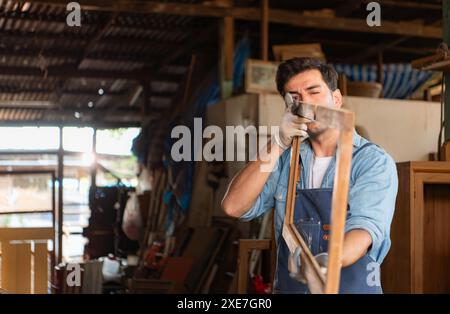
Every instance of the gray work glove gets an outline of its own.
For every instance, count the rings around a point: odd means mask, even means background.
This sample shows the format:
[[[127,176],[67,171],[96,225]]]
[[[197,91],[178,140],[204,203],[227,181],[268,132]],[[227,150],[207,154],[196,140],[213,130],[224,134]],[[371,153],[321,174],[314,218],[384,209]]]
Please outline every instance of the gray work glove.
[[[301,262],[301,248],[297,247],[294,253],[289,256],[288,263],[288,268],[290,277],[304,284],[307,284],[311,292],[316,291],[320,291],[320,287],[312,287],[311,284],[313,283],[308,281],[308,278],[311,278],[313,270],[306,267],[306,264]],[[320,253],[315,256],[315,258],[320,267],[320,269],[325,276],[327,273],[328,257],[328,253]]]
[[[278,131],[274,135],[275,142],[284,150],[285,150],[291,146],[294,136],[298,136],[301,142],[305,140],[309,136],[307,132],[307,122],[310,122],[310,120],[305,118],[300,117],[291,113],[289,106],[285,111],[282,117],[279,127]]]

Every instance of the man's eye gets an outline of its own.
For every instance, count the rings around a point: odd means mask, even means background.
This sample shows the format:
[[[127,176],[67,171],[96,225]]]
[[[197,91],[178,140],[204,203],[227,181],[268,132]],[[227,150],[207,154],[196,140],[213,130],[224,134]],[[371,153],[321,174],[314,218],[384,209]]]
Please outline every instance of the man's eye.
[[[313,91],[309,94],[318,94],[321,92],[317,91]]]

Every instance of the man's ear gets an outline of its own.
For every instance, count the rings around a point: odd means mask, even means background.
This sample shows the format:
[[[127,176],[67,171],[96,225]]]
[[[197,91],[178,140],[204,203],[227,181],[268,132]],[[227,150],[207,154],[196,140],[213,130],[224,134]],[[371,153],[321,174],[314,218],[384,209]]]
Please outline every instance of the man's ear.
[[[336,89],[336,90],[332,92],[333,100],[335,107],[339,109],[342,107],[343,102],[342,95],[339,89]]]

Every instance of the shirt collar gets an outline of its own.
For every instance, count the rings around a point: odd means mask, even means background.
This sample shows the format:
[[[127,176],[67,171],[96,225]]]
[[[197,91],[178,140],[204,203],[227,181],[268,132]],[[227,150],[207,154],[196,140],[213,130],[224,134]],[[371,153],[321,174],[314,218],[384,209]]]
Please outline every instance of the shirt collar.
[[[353,129],[353,132],[352,143],[355,148],[360,147],[362,144],[362,137],[357,133],[355,129]],[[306,153],[307,150],[312,151],[312,148],[309,140],[303,142],[300,148],[300,152],[302,153]]]

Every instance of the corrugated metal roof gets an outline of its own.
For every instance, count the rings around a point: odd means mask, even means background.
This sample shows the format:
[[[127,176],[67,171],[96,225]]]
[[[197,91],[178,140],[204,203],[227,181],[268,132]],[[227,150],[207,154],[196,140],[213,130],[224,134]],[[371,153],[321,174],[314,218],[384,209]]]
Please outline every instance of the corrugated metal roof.
[[[132,114],[143,101],[143,95],[135,92],[142,81],[148,81],[150,88],[148,94],[150,106],[157,111],[171,105],[171,95],[175,94],[186,72],[190,53],[193,49],[161,66],[161,62],[168,56],[185,48],[205,30],[216,24],[217,19],[212,18],[153,13],[148,14],[121,12],[109,12],[100,8],[81,11],[82,27],[69,27],[66,23],[66,9],[64,3],[50,4],[38,1],[0,0],[0,92],[0,106],[8,105],[7,101],[45,101],[67,110],[102,110],[108,114],[121,107],[124,112],[129,109]],[[404,38],[401,48],[389,42],[400,37],[394,34],[346,32],[330,29],[296,28],[280,23],[270,23],[270,45],[320,42],[329,61],[344,60],[355,60],[354,56],[375,45],[382,46],[386,43],[386,51],[383,55],[384,62],[407,62],[416,57],[420,57],[436,48],[441,39],[408,37]],[[270,3],[271,8],[302,13],[307,15],[328,14],[333,16],[365,20],[367,13],[365,6],[368,1],[321,0],[308,1],[277,0]],[[439,27],[442,18],[441,1],[398,0],[394,1],[381,1],[383,20],[418,22]],[[249,32],[253,47],[259,47],[260,24],[256,21],[243,21],[237,20],[235,24],[236,37]],[[227,1],[183,0],[151,0],[163,4],[169,3],[192,3],[209,5]],[[240,7],[260,7],[260,0],[234,0],[234,5]],[[208,36],[199,48],[212,48],[217,52],[217,36]],[[95,90],[104,89],[104,95],[96,95]],[[129,100],[135,100],[134,105],[130,106]],[[125,121],[125,115],[116,117]]]
[[[120,13],[116,15],[107,12],[95,11],[82,11],[82,27],[69,27],[66,23],[66,9],[59,5],[11,0],[0,0],[0,121],[27,120],[33,121],[43,119],[43,111],[47,115],[45,119],[58,119],[46,111],[21,108],[29,100],[35,107],[41,100],[45,105],[72,110],[98,110],[108,113],[108,108],[122,108],[122,114],[115,117],[122,121],[127,121],[123,109],[127,108],[131,93],[140,83],[141,78],[129,79],[130,73],[142,74],[142,69],[149,69],[150,103],[157,111],[171,104],[171,95],[178,89],[178,81],[182,79],[187,69],[187,64],[169,64],[161,68],[158,73],[153,72],[167,55],[183,46],[187,40],[208,24],[208,19],[173,15]],[[76,69],[89,72],[102,71],[115,72],[111,77],[90,77],[70,76]],[[48,68],[59,67],[68,70],[56,76],[49,75]],[[131,117],[136,118],[135,110],[143,100],[141,95],[131,110]],[[126,72],[125,77],[120,79],[121,72]],[[21,107],[16,106],[19,100]],[[102,96],[98,91],[102,89]]]

